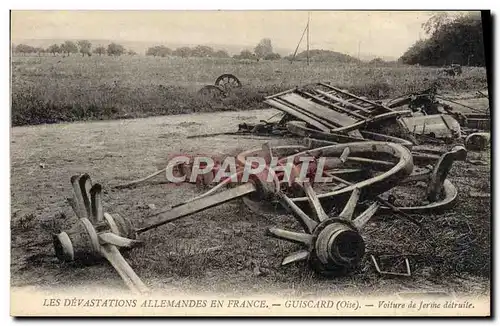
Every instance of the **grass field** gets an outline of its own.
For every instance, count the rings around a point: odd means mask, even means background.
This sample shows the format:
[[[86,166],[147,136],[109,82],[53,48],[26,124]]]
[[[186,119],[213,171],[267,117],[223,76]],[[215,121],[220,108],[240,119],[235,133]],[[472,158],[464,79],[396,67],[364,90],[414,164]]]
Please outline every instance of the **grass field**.
[[[272,61],[240,61],[232,59],[160,58],[138,56],[114,57],[101,56],[85,57],[75,55],[68,57],[13,57],[12,62],[12,125],[20,125],[101,119],[127,118],[186,113],[255,109],[264,108],[263,97],[296,86],[319,81],[328,81],[360,95],[375,99],[388,98],[423,89],[439,78],[442,89],[455,91],[484,89],[487,84],[485,68],[464,68],[464,73],[456,77],[444,77],[437,68],[429,68],[399,65],[374,66],[369,64],[353,65],[313,62],[308,67],[304,62]],[[223,73],[235,74],[244,86],[223,99],[207,101],[196,94],[205,85],[214,83],[216,78]]]

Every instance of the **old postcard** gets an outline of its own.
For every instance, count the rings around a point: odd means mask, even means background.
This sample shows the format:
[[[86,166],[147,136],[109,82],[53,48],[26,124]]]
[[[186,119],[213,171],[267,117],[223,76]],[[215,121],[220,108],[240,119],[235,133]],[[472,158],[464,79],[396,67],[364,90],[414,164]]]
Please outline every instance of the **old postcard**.
[[[11,316],[490,316],[491,242],[491,167],[490,163],[491,31],[489,11],[16,11],[11,11],[11,144]]]

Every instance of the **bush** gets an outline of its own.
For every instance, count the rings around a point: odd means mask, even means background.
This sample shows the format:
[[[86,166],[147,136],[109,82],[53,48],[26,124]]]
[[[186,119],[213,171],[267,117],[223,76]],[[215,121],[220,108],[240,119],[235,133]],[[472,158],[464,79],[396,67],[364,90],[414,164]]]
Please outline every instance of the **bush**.
[[[280,54],[276,53],[271,53],[267,55],[264,58],[264,60],[277,60],[281,59],[281,58]]]

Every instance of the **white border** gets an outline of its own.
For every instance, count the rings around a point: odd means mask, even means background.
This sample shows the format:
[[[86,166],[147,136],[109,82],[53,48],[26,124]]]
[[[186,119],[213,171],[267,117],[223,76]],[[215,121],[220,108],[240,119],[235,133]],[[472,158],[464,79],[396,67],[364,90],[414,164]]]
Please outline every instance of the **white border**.
[[[3,65],[3,84],[1,90],[1,96],[3,107],[0,111],[2,125],[0,138],[2,153],[9,153],[9,140],[10,114],[9,71],[10,67],[8,50],[9,44],[9,9],[23,10],[32,9],[56,9],[89,10],[96,9],[115,10],[119,9],[136,10],[143,10],[147,9],[156,10],[216,10],[221,9],[230,10],[285,9],[292,10],[303,9],[308,10],[319,9],[340,10],[344,9],[409,10],[459,10],[492,9],[494,15],[497,11],[499,1],[485,0],[466,1],[462,0],[447,1],[421,0],[417,2],[393,1],[349,1],[341,2],[309,0],[305,1],[288,1],[280,3],[271,3],[267,0],[256,0],[245,2],[214,0],[210,1],[196,0],[169,1],[169,2],[149,0],[134,1],[126,0],[105,3],[97,0],[88,0],[83,2],[55,1],[19,1],[9,0],[2,2],[2,9],[1,13],[2,21],[1,31],[2,43],[4,47],[0,53]],[[1,279],[2,292],[2,317],[8,325],[15,323],[13,319],[9,318],[10,264],[10,228],[7,220],[10,220],[10,159],[4,154],[1,163],[0,171],[1,181],[2,215],[5,225],[1,228],[3,243],[1,254],[1,260],[3,264]],[[86,320],[82,322],[96,325],[103,324],[102,320]],[[318,321],[322,323],[345,323],[336,319]],[[429,324],[446,322],[443,320],[425,320],[424,322]],[[264,323],[277,322],[278,320],[257,320],[253,322]],[[494,152],[498,151],[498,143],[496,138]],[[385,322],[385,320],[371,320],[369,322]],[[166,320],[170,324],[179,322],[172,320]],[[498,231],[498,221],[496,221],[496,228],[493,232]],[[499,252],[495,256],[492,260],[497,260]],[[499,40],[495,34],[495,44]],[[497,303],[494,308],[498,305],[499,298],[495,298]],[[58,322],[55,320],[47,320],[46,322]],[[294,322],[304,323],[303,319]],[[220,320],[212,320],[209,322],[220,322]],[[278,322],[289,322],[282,319]],[[467,322],[476,322],[469,319]],[[355,323],[362,321],[356,319]],[[140,323],[134,319],[134,323]],[[499,57],[495,56],[496,62]],[[500,114],[496,113],[496,117]]]
[[[267,10],[296,10],[300,9],[311,10],[404,10],[469,10],[488,9],[493,7],[496,2],[492,0],[476,0],[472,2],[463,0],[449,1],[421,0],[417,2],[399,1],[386,1],[382,0],[377,2],[356,0],[346,1],[322,1],[318,0],[300,1],[289,0],[284,2],[272,2],[264,0],[256,0],[244,2],[214,0],[210,1],[194,0],[173,1],[165,2],[150,0],[132,1],[134,0],[122,0],[118,2],[112,2],[104,3],[103,1],[95,0],[82,1],[78,3],[66,1],[20,1],[11,0],[2,2],[9,4],[8,8],[13,9],[56,9],[93,10],[97,9],[106,10],[115,10],[120,9],[133,10],[135,9],[144,10],[256,10],[260,9]]]

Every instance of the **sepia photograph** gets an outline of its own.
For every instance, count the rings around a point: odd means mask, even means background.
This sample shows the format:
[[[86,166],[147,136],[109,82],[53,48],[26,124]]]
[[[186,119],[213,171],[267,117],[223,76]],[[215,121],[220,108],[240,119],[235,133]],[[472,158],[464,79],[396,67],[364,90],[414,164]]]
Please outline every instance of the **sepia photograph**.
[[[492,169],[491,165],[492,27],[490,11],[192,10],[10,10],[10,316],[332,316],[407,316],[490,317],[492,264]]]

